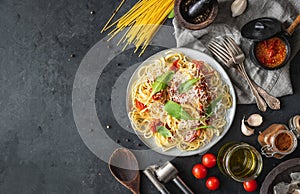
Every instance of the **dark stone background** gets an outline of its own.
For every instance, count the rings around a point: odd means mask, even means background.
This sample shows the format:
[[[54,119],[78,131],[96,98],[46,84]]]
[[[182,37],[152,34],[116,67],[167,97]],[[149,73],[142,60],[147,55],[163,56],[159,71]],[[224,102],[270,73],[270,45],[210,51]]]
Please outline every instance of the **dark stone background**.
[[[107,34],[99,34],[102,27],[120,1],[96,0],[52,0],[48,1],[36,0],[0,0],[0,98],[0,193],[130,193],[111,176],[106,164],[90,152],[81,139],[74,123],[71,104],[72,86],[75,74],[81,60],[90,48]],[[240,122],[243,116],[258,112],[256,105],[238,105],[235,120],[229,132],[222,141],[209,151],[216,154],[221,145],[230,140],[246,141],[259,149],[256,139],[259,131],[263,130],[272,123],[287,123],[288,119],[295,114],[300,114],[299,106],[300,94],[300,57],[299,53],[291,64],[291,76],[295,94],[281,98],[282,108],[278,111],[269,110],[262,114],[265,120],[262,126],[258,128],[255,135],[247,138],[240,133]],[[192,165],[200,161],[201,156],[193,156],[184,158],[177,158],[172,161],[178,169],[183,180],[197,193],[209,193],[203,180],[195,180],[191,174]],[[211,193],[245,193],[241,184],[221,175],[217,167],[209,170],[209,176],[215,175],[221,179],[221,186],[219,190]],[[300,150],[299,145],[295,152],[281,160],[264,158],[264,170],[257,180],[261,184],[267,173],[282,161],[300,156]],[[141,181],[141,193],[159,193],[142,174]],[[135,1],[131,0],[126,2],[121,11],[123,14]],[[173,193],[180,193],[173,184],[167,184],[167,188]],[[145,58],[160,49],[150,48],[145,52]],[[134,146],[133,141],[122,144]],[[131,56],[130,61],[137,58]],[[167,24],[171,24],[170,19]]]

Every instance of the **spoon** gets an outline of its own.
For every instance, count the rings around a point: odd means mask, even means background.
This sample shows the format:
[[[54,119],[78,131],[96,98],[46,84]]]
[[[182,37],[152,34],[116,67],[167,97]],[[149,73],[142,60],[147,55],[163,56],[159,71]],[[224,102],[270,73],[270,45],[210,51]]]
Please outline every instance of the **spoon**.
[[[135,194],[140,194],[140,179],[139,168],[138,163],[133,153],[127,149],[125,148],[117,148],[112,154],[110,158],[108,163],[111,174],[123,185]]]

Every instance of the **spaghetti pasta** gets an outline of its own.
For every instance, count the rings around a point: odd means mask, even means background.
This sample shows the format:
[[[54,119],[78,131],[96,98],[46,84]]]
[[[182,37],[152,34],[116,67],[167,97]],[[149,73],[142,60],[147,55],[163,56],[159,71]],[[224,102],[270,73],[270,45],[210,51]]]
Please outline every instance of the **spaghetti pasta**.
[[[145,138],[154,138],[156,144],[164,150],[167,150],[176,147],[181,150],[189,151],[198,149],[209,143],[214,136],[219,136],[222,132],[226,123],[226,112],[232,105],[232,97],[230,93],[228,85],[222,81],[219,73],[203,61],[198,61],[190,59],[183,54],[176,51],[168,51],[166,55],[140,68],[137,73],[137,79],[133,82],[131,90],[131,102],[132,108],[129,113],[129,117],[131,121],[133,128],[143,134]]]
[[[127,28],[126,32],[120,40],[118,44],[125,43],[124,50],[128,44],[134,44],[136,48],[134,52],[136,52],[141,46],[141,51],[140,56],[144,52],[150,42],[158,30],[160,26],[165,20],[173,8],[174,4],[174,0],[166,0],[162,1],[156,0],[139,0],[127,13],[117,20],[110,25],[109,24],[112,19],[123,4],[125,0],[122,0],[121,4],[117,8],[102,30],[101,32],[105,31],[114,26],[116,27],[108,34],[111,36],[109,40],[115,36],[119,33]]]

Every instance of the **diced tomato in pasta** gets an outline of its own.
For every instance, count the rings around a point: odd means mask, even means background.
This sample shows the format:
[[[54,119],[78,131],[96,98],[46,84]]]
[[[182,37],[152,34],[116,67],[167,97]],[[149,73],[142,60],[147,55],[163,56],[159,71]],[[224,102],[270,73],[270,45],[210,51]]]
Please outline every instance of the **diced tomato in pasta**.
[[[180,67],[180,65],[178,63],[179,59],[177,59],[177,60],[173,62],[172,67],[171,65],[170,70],[175,71],[177,71]]]
[[[141,111],[142,110],[146,108],[147,108],[147,106],[140,102],[141,101],[135,100],[136,107]]]
[[[152,97],[153,100],[157,100],[161,99],[162,95],[163,95],[162,91],[155,93]]]
[[[153,133],[156,133],[156,127],[162,125],[161,121],[159,119],[155,119],[151,121],[149,125],[150,129]]]

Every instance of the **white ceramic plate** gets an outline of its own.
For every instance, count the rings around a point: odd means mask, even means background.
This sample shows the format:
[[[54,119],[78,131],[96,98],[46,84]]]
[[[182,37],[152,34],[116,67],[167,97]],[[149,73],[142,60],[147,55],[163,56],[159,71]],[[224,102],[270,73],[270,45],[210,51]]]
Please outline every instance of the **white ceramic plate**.
[[[226,118],[227,122],[226,126],[225,126],[223,131],[220,136],[214,136],[210,142],[204,146],[196,150],[192,151],[183,151],[176,148],[171,149],[167,151],[163,151],[162,148],[157,146],[153,138],[148,139],[144,138],[142,134],[135,130],[135,131],[138,136],[148,147],[157,152],[164,155],[173,156],[189,156],[203,153],[217,143],[226,134],[230,127],[234,118],[235,113],[236,109],[236,98],[233,86],[227,74],[218,62],[208,55],[199,51],[191,49],[185,48],[175,48],[173,49],[167,49],[153,55],[143,62],[135,71],[132,76],[130,80],[127,88],[126,103],[127,113],[131,110],[132,106],[131,101],[131,90],[133,82],[137,79],[137,73],[139,69],[143,66],[147,65],[155,60],[165,56],[167,51],[172,50],[180,52],[192,59],[205,61],[207,63],[218,72],[219,72],[223,80],[229,87],[232,98],[233,103],[231,108],[227,110]]]

